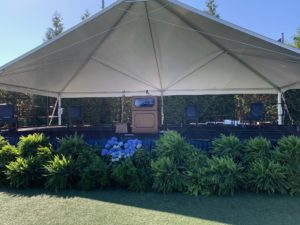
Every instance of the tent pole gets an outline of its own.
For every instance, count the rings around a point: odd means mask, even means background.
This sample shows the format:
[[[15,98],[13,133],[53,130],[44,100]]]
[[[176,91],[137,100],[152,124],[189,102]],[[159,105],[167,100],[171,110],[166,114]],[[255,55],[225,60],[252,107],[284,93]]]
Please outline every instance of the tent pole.
[[[63,110],[61,106],[61,97],[59,96],[57,100],[58,100],[58,125],[61,126],[62,124],[62,118]]]
[[[279,92],[277,98],[277,105],[278,121],[278,125],[283,125],[283,116],[282,101],[282,94],[283,93]]]
[[[164,122],[164,99],[163,92],[161,92],[161,124],[163,128]]]
[[[124,112],[125,98],[125,91],[123,91],[121,102],[121,123],[124,123]]]

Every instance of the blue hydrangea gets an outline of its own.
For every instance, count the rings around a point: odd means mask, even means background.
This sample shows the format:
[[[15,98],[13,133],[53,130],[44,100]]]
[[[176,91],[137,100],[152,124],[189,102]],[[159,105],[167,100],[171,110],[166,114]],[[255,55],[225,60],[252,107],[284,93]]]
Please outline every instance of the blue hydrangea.
[[[102,149],[101,154],[102,156],[109,155],[112,157],[112,161],[118,161],[122,158],[132,157],[137,149],[143,148],[142,147],[142,141],[138,139],[130,139],[125,142],[120,140],[119,141],[117,137],[113,137],[106,141],[105,147],[106,148]]]
[[[103,156],[105,156],[109,154],[109,151],[106,149],[102,149],[101,154]]]
[[[118,141],[118,138],[116,137],[112,137],[111,140],[114,141]]]

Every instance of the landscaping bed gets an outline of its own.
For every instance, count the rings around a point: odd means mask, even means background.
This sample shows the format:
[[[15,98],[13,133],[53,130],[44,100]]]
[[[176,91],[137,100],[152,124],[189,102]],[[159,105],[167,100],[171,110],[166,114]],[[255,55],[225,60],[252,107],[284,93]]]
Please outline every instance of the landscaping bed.
[[[143,148],[143,143],[137,139],[130,139],[125,141],[119,140],[115,137],[110,138],[105,145],[99,148],[88,145],[80,135],[75,135],[59,139],[57,148],[53,147],[46,136],[42,134],[32,134],[21,138],[16,146],[10,145],[4,138],[0,137],[0,182],[2,186],[10,186],[16,188],[43,188],[56,192],[71,188],[80,190],[109,189],[121,188],[136,192],[184,193],[196,196],[201,195],[233,195],[237,192],[242,191],[273,194],[277,193],[282,194],[297,195],[300,191],[300,138],[293,136],[288,136],[280,139],[276,147],[272,146],[270,141],[262,137],[252,138],[243,142],[233,135],[226,136],[222,135],[213,141],[212,146],[209,152],[198,149],[191,145],[175,131],[168,131],[157,140],[153,151],[148,151]]]

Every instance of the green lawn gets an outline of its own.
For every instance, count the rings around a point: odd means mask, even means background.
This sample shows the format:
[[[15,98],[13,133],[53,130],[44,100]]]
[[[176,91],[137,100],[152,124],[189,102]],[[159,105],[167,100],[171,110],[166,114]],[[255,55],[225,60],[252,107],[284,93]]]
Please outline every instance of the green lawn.
[[[253,225],[258,224],[269,225],[287,225],[300,224],[300,197],[294,197],[274,195],[273,196],[254,194],[237,194],[233,197],[193,197],[181,194],[173,194],[165,195],[153,193],[134,193],[120,190],[83,192],[79,191],[66,191],[58,194],[50,193],[40,189],[32,190],[14,190],[1,188],[0,191],[0,225],[23,225],[34,224],[38,225],[51,224],[58,224],[69,225],[84,224],[88,225],[101,224],[109,225],[118,224],[122,225],[129,224],[134,224],[138,225],[147,224],[159,225],[160,224],[184,225],[193,224],[232,224]]]

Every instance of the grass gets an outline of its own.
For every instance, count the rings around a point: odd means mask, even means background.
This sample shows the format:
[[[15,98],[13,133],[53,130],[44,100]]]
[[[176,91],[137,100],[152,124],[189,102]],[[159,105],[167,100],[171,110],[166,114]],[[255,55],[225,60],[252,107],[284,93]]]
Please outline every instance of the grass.
[[[274,195],[250,194],[245,193],[237,194],[233,197],[193,197],[181,194],[175,194],[165,195],[153,193],[134,193],[121,190],[84,192],[72,190],[55,194],[40,189],[14,190],[3,187],[0,191],[0,225],[25,225],[56,224],[71,225],[84,224],[88,225],[101,224],[110,225],[141,224],[165,225],[170,224],[174,225],[205,224],[232,224],[253,225],[258,224],[271,225],[287,225],[300,224],[300,197],[294,197]]]

